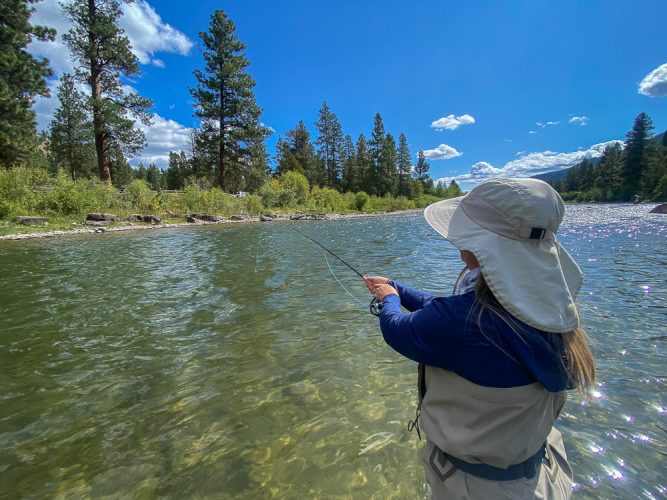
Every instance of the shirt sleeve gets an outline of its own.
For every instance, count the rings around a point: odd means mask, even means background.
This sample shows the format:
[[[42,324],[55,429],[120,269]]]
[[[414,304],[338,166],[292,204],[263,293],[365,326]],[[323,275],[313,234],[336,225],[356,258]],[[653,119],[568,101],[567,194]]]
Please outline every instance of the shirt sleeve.
[[[390,279],[389,284],[396,289],[399,294],[401,305],[406,309],[411,312],[421,309],[429,303],[435,296],[431,294],[409,287],[397,281],[391,280]]]
[[[385,341],[397,352],[414,361],[453,370],[456,363],[458,343],[455,332],[459,329],[459,325],[452,325],[453,328],[447,328],[447,323],[455,321],[454,314],[443,315],[443,311],[437,310],[434,303],[429,306],[410,313],[403,313],[400,308],[401,302],[396,295],[388,295],[384,297],[380,318],[380,326]]]

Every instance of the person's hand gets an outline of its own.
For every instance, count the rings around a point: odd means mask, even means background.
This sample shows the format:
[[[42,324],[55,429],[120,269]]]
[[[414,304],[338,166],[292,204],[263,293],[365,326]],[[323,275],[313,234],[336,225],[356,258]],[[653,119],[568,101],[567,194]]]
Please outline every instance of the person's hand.
[[[389,284],[389,279],[381,276],[364,275],[364,279],[367,285],[367,288],[372,292],[375,285]]]
[[[364,278],[367,284],[369,290],[374,298],[381,302],[384,298],[386,296],[391,294],[398,295],[398,293],[395,288],[394,288],[388,284],[389,280],[387,278],[379,276],[373,276],[365,275]]]

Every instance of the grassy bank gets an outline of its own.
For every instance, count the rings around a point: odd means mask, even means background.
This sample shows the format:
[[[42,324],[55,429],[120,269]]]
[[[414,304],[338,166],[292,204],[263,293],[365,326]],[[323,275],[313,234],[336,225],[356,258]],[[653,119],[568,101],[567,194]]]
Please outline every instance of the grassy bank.
[[[407,210],[425,207],[440,198],[424,195],[412,200],[405,197],[384,197],[370,196],[364,192],[354,193],[340,193],[334,189],[315,187],[311,189],[303,176],[292,173],[270,180],[255,194],[239,197],[228,194],[216,188],[204,188],[192,183],[179,192],[154,192],[144,180],[134,180],[122,191],[108,187],[96,179],[82,179],[74,180],[63,174],[53,176],[41,169],[19,168],[11,170],[0,170],[0,235],[46,231],[74,229],[83,225],[87,212],[113,213],[123,220],[134,214],[148,214],[160,216],[164,223],[183,223],[185,214],[207,214],[223,216],[298,213],[366,213]],[[48,217],[48,225],[28,226],[17,223],[16,218],[24,215]]]

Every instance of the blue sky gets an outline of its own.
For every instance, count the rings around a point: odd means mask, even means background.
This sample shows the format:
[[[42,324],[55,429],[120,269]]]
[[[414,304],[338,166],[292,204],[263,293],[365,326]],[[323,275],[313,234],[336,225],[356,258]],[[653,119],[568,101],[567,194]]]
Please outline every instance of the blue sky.
[[[145,130],[148,146],[132,163],[154,161],[164,168],[169,149],[181,150],[187,137],[187,128],[195,126],[188,87],[195,85],[192,70],[203,66],[198,33],[207,30],[213,8],[223,8],[236,24],[238,37],[246,44],[250,72],[255,79],[257,103],[264,109],[262,121],[276,131],[268,141],[271,153],[278,137],[302,119],[311,130],[324,99],[338,116],[344,131],[355,139],[360,132],[369,137],[375,112],[381,112],[386,130],[396,136],[405,132],[413,155],[423,149],[430,158],[432,178],[457,179],[465,184],[495,175],[521,176],[568,167],[586,156],[598,156],[605,142],[623,139],[635,116],[644,110],[652,117],[657,133],[667,129],[667,3],[663,0],[631,1],[424,1],[420,2],[376,1],[244,1],[226,2],[141,0],[126,8],[121,22],[141,63],[143,75],[128,84],[154,101],[154,126]],[[32,43],[31,52],[51,58],[57,76],[73,68],[68,52],[59,41],[50,44]],[[38,3],[32,22],[52,24],[62,33],[68,27],[53,0]],[[53,99],[40,99],[35,106],[41,127],[47,126],[57,102]],[[57,77],[50,84],[55,90]]]

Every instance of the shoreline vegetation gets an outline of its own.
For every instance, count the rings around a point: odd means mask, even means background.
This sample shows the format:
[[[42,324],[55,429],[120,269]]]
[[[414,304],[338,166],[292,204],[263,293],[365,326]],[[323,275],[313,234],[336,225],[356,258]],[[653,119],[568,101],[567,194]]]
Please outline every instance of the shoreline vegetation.
[[[252,216],[241,214],[226,217],[214,215],[211,217],[219,219],[214,221],[198,220],[194,222],[184,222],[175,218],[157,223],[138,223],[127,220],[114,222],[108,225],[88,225],[84,222],[73,222],[78,226],[69,228],[55,229],[48,226],[15,226],[18,228],[31,230],[28,232],[24,232],[4,234],[0,233],[0,241],[4,240],[13,241],[30,239],[49,238],[60,236],[143,230],[150,230],[217,225],[272,222],[297,221],[308,221],[337,220],[384,216],[392,216],[410,213],[421,212],[421,209],[406,209],[406,210],[372,212],[355,212],[311,214],[297,213],[281,213],[270,215]]]
[[[98,232],[229,223],[280,220],[326,220],[388,214],[421,209],[438,200],[463,194],[456,183],[447,188],[440,186],[436,194],[421,194],[413,199],[403,196],[381,196],[369,195],[363,191],[342,193],[334,189],[316,186],[311,187],[303,174],[289,171],[268,181],[254,194],[245,193],[234,195],[227,193],[216,187],[205,187],[194,181],[189,183],[181,190],[154,190],[145,179],[135,179],[120,190],[93,178],[72,179],[63,171],[53,175],[41,168],[18,167],[7,171],[0,170],[0,239],[12,240]]]

